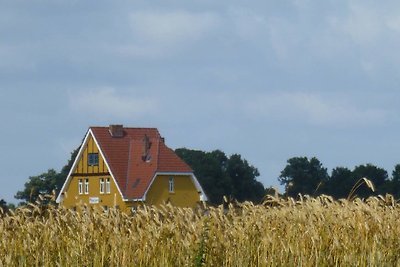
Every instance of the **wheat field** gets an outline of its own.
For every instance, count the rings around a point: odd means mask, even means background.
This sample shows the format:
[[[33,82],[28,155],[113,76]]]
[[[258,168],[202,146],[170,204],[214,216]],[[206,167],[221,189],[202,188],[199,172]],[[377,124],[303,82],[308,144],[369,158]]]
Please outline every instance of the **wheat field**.
[[[254,205],[250,203],[222,205],[218,207],[203,206],[197,209],[176,208],[168,205],[157,208],[153,207],[143,207],[134,215],[128,215],[115,210],[102,211],[83,207],[80,212],[36,204],[21,208],[0,217],[0,266],[255,266],[400,266],[400,207],[391,196],[370,198],[365,201],[359,199],[334,201],[329,197],[308,198],[301,196],[297,199],[283,199],[268,197],[263,205]]]

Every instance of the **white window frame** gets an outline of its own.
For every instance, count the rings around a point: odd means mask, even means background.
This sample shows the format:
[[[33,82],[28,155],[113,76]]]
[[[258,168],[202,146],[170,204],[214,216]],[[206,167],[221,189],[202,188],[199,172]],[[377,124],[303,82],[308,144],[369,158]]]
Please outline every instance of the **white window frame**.
[[[83,193],[83,183],[82,179],[79,179],[78,184],[78,191],[79,195],[82,195]]]
[[[85,194],[89,194],[89,180],[87,177],[85,180],[85,186],[84,190],[85,188],[84,192]]]
[[[110,194],[110,178],[106,178],[106,187],[105,188],[106,194]]]
[[[104,187],[105,185],[104,178],[100,178],[100,194],[104,194],[105,188]]]
[[[169,177],[169,191],[170,193],[174,193],[174,177],[170,176],[172,177]]]

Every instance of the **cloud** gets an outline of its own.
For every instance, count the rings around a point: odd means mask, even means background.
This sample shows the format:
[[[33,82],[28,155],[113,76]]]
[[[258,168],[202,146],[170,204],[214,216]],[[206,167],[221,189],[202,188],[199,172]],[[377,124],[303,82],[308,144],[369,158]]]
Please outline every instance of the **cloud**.
[[[352,41],[363,46],[376,41],[381,33],[385,25],[384,24],[383,17],[380,16],[377,10],[372,8],[365,5],[350,4],[348,8],[348,15],[344,17],[334,17],[330,18],[330,23],[333,28],[341,32],[350,37]]]
[[[255,116],[272,119],[283,120],[292,120],[298,122],[319,126],[347,127],[350,126],[360,126],[381,123],[387,119],[388,112],[384,110],[371,107],[362,107],[354,103],[349,102],[341,97],[323,97],[317,94],[297,92],[291,93],[286,92],[284,93],[272,93],[260,95],[245,102],[244,111],[248,114]]]
[[[181,10],[179,11],[161,12],[147,11],[135,12],[131,14],[130,19],[132,29],[137,38],[146,42],[152,42],[150,43],[158,42],[170,44],[172,43],[187,42],[191,41],[191,42],[199,40],[209,32],[214,30],[219,25],[219,19],[216,14],[208,12],[200,13],[195,13]]]
[[[77,93],[70,93],[69,100],[70,107],[75,111],[80,112],[84,112],[101,117],[107,117],[123,119],[128,118],[132,119],[155,113],[157,106],[157,100],[152,98],[118,94],[117,90],[113,88],[102,88],[95,90],[90,90]]]
[[[143,59],[152,59],[168,58],[180,53],[186,48],[194,49],[193,46],[219,31],[220,18],[216,13],[208,12],[193,12],[182,10],[174,10],[170,11],[164,10],[155,11],[139,10],[128,14],[128,27],[125,32],[127,41],[115,45],[115,49],[116,53],[128,57]]]

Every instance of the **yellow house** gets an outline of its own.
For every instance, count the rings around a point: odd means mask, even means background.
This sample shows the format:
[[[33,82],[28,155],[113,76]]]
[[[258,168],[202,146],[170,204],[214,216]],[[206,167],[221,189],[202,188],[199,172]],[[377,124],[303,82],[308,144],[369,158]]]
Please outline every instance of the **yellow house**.
[[[165,144],[157,129],[153,128],[126,128],[121,125],[111,125],[107,127],[89,127],[77,156],[57,199],[58,203],[67,208],[72,208],[85,204],[92,206],[101,206],[106,209],[110,207],[115,207],[128,212],[141,204],[154,205],[159,205],[167,202],[177,206],[186,207],[194,207],[198,202],[207,200],[206,195],[190,167],[184,162],[169,148]]]

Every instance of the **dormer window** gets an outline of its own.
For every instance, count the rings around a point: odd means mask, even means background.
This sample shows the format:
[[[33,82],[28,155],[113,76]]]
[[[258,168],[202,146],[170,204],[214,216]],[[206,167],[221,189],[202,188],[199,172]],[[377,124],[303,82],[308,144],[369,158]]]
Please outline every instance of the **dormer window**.
[[[91,166],[98,166],[99,164],[99,157],[98,153],[89,153],[88,156],[88,165]]]

